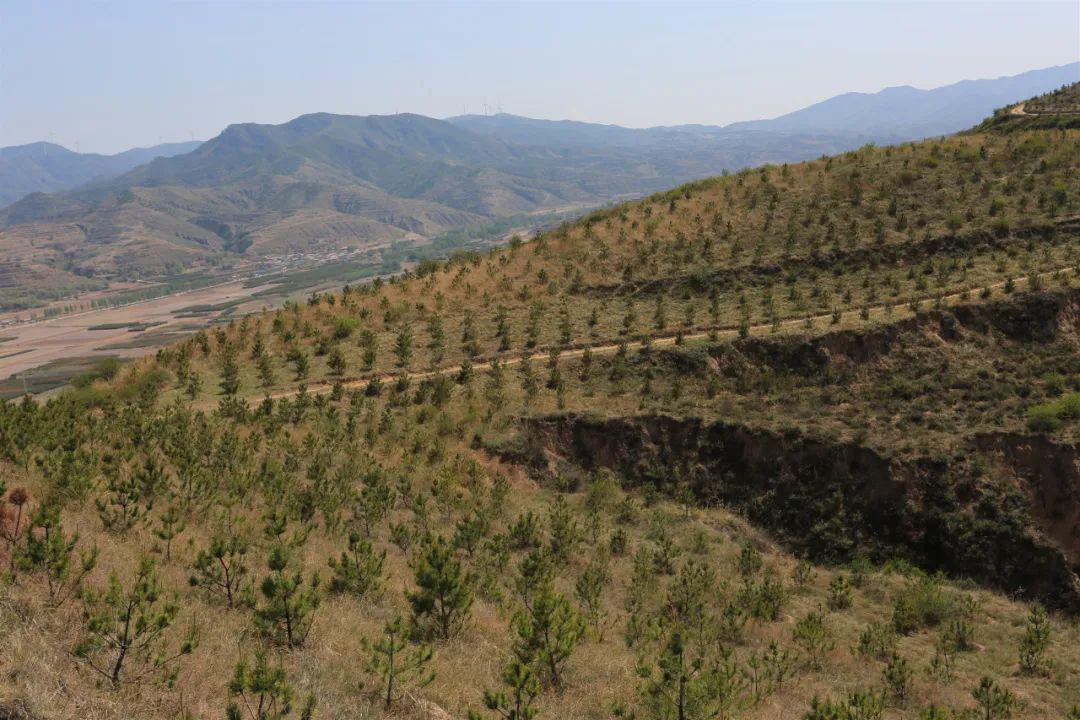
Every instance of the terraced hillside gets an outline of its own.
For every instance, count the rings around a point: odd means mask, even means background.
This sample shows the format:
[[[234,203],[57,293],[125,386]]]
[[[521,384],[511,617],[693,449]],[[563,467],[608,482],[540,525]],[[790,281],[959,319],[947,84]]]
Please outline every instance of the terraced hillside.
[[[1025,102],[1009,106],[998,111],[976,129],[1000,132],[1011,132],[1016,130],[1080,128],[1080,91],[1077,84],[1070,84]]]
[[[165,717],[848,718],[1077,717],[1080,713],[1078,534],[1080,487],[1080,130],[983,131],[911,145],[865,149],[798,165],[766,167],[700,182],[602,212],[484,256],[468,254],[199,334],[106,378],[82,377],[74,390],[51,400],[0,405],[0,452],[6,473],[8,581],[0,589],[0,708],[17,717]]]

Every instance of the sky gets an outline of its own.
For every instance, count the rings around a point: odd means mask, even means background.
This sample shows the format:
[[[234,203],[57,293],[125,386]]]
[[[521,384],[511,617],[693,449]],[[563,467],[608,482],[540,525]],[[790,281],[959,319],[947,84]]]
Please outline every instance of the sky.
[[[309,112],[360,114],[414,112],[436,117],[499,111],[534,117],[612,123],[635,127],[689,123],[722,124],[779,115],[847,91],[871,92],[900,84],[929,89],[961,80],[1007,75],[1080,60],[1080,2],[837,2],[739,3],[514,2],[360,3],[332,2],[63,2],[8,0],[0,4],[0,147],[47,139],[83,152],[111,152],[168,141],[210,138],[235,122],[279,123]]]

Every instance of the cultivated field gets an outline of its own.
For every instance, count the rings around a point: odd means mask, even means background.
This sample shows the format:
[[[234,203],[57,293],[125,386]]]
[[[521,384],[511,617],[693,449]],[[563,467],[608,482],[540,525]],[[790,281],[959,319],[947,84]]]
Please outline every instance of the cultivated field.
[[[136,357],[177,339],[178,335],[206,326],[221,312],[209,312],[197,318],[183,317],[180,311],[192,305],[216,305],[250,297],[259,287],[244,287],[242,280],[123,306],[97,310],[6,328],[3,333],[5,340],[0,346],[0,377],[8,377],[63,360],[98,356]]]

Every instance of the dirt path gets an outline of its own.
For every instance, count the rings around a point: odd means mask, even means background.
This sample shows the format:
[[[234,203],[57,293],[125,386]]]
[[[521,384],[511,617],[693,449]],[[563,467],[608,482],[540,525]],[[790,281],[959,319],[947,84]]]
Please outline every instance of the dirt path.
[[[560,353],[559,359],[581,357],[587,348],[593,355],[607,355],[617,353],[622,343],[603,342],[569,349]],[[683,340],[697,340],[709,337],[713,332],[722,339],[738,336],[738,329],[728,326],[707,328],[695,328],[693,332],[682,333]],[[400,373],[373,374],[339,380],[341,386],[346,389],[365,387],[369,382],[377,377],[380,382],[391,382],[400,378]],[[503,366],[519,364],[526,357],[531,361],[547,360],[549,348],[528,354],[513,355],[498,358]],[[460,364],[442,368],[438,370],[409,373],[409,379],[422,380],[436,376],[457,373],[461,368]],[[1059,272],[1076,273],[1080,266],[1071,266],[1029,276],[1016,278],[1012,281],[1017,285],[1030,283],[1032,277],[1047,278]],[[662,347],[675,345],[680,334],[654,335],[650,340],[653,347]],[[323,394],[331,391],[336,382],[321,380],[307,387],[308,394]],[[299,394],[298,388],[269,394],[270,399],[288,398]],[[771,323],[749,326],[750,334],[760,334],[775,327]],[[778,324],[782,327],[802,325],[807,321],[806,316],[782,321]],[[627,350],[641,349],[645,343],[639,340],[625,342]],[[832,312],[809,317],[812,322],[832,319]],[[943,303],[960,299],[962,291],[941,297]],[[485,361],[473,365],[473,370],[491,369],[492,361]],[[871,314],[884,312],[885,303],[869,306]],[[992,289],[998,289],[1004,286],[1007,280],[988,286]],[[849,310],[841,313],[842,318],[861,311]],[[923,297],[920,302],[937,299],[933,297]],[[977,288],[966,292],[978,292]],[[252,395],[248,397],[257,398],[261,396]]]

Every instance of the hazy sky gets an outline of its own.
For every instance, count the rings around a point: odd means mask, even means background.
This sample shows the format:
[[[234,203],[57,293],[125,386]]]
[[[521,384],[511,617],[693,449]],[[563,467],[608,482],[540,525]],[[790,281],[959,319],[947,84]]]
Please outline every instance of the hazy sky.
[[[278,123],[315,110],[364,115],[410,111],[438,117],[489,110],[546,118],[566,118],[640,126],[696,122],[713,124],[775,116],[839,93],[906,84],[929,88],[969,78],[995,77],[1080,60],[1080,3],[817,3],[756,4],[606,3],[313,3],[195,2],[69,3],[8,0],[0,5],[0,146],[48,139],[84,151],[108,152],[165,141],[209,138],[230,123],[248,121]]]

